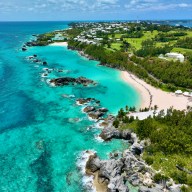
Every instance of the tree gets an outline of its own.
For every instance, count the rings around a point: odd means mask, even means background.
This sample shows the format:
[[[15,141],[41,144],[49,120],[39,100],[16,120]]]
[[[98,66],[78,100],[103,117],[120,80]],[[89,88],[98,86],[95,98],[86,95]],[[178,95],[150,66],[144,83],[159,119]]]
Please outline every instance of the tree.
[[[113,126],[116,128],[118,128],[119,124],[119,121],[117,119],[113,122]]]

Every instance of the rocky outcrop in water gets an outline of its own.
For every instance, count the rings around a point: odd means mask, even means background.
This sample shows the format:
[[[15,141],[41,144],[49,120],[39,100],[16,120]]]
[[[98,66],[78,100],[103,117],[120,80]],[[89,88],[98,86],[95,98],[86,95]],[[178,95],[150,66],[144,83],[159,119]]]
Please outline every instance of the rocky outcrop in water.
[[[82,110],[86,113],[88,113],[96,110],[95,107],[89,106],[86,107]]]
[[[97,83],[92,80],[88,79],[84,77],[75,78],[71,77],[60,77],[62,78],[58,78],[50,80],[50,83],[54,84],[56,86],[72,85],[81,85],[85,86],[92,85],[97,85],[95,84]]]
[[[27,50],[26,46],[23,46],[22,49],[22,51],[27,51]]]
[[[80,98],[76,100],[76,103],[79,105],[84,105],[89,103],[94,102],[97,104],[101,103],[99,102],[101,101],[94,99],[96,98]]]
[[[96,120],[105,115],[105,112],[98,111],[100,110],[98,109],[95,110],[88,113],[88,115],[89,117]]]
[[[102,108],[98,107],[100,106],[100,101],[95,99],[96,98],[80,98],[76,100],[76,104],[79,105],[85,105],[85,109],[84,107],[83,112],[85,112],[88,116],[89,117],[94,120],[100,120],[108,111],[108,109],[106,108]]]

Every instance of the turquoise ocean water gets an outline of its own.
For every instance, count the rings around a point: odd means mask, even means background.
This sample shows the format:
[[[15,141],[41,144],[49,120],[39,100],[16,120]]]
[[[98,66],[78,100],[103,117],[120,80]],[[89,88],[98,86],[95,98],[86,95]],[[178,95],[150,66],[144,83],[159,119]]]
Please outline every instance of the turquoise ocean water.
[[[138,93],[133,88],[129,86],[121,80],[119,71],[99,66],[97,61],[89,61],[83,57],[79,56],[77,52],[68,50],[64,47],[34,47],[23,53],[20,49],[24,42],[28,41],[32,35],[54,30],[67,28],[67,23],[61,22],[1,22],[0,25],[0,192],[75,192],[84,191],[82,184],[82,176],[77,166],[77,161],[82,151],[88,149],[95,150],[101,158],[108,158],[108,154],[113,151],[122,150],[128,147],[127,142],[117,140],[107,143],[100,142],[97,138],[100,130],[95,127],[93,122],[89,121],[85,114],[82,113],[81,108],[75,104],[75,99],[82,97],[84,98],[93,97],[101,101],[101,106],[109,109],[110,113],[116,114],[118,109],[127,105],[131,106],[138,105],[140,101]],[[51,87],[46,82],[48,78],[66,76],[76,77],[83,76],[98,81],[98,86],[94,87]],[[49,68],[65,69],[63,73],[58,73],[54,72],[46,78],[42,78],[43,66],[32,63],[26,58],[32,54],[37,54],[39,58],[47,61]],[[174,21],[169,24],[182,24],[187,26],[191,26],[191,21]],[[61,96],[64,94],[75,95],[75,98],[68,99]]]
[[[108,158],[108,154],[113,151],[122,150],[128,147],[128,143],[118,140],[114,140],[108,143],[103,143],[96,139],[100,131],[95,127],[93,122],[89,121],[85,114],[81,112],[81,107],[75,104],[75,99],[82,97],[84,98],[93,97],[101,101],[101,106],[109,109],[110,113],[115,114],[118,109],[127,105],[131,106],[138,105],[140,101],[138,93],[133,88],[129,86],[121,80],[119,71],[99,66],[97,61],[89,61],[83,57],[79,56],[77,52],[68,50],[64,47],[55,47],[51,46],[43,47],[35,47],[30,49],[26,52],[21,52],[20,47],[33,36],[32,35],[54,30],[67,28],[67,23],[61,22],[18,22],[14,23],[10,22],[0,23],[0,192],[71,192],[84,191],[82,184],[82,176],[77,166],[77,161],[80,154],[83,150],[89,149],[97,151],[100,158]],[[50,87],[46,82],[48,78],[66,76],[76,77],[83,76],[98,81],[98,86],[94,87]],[[39,58],[47,61],[50,68],[64,69],[64,73],[58,73],[54,72],[46,78],[42,78],[43,66],[32,63],[26,58],[32,54],[37,54]],[[75,95],[75,98],[68,99],[61,96],[64,94]]]
[[[109,153],[113,151],[122,150],[128,146],[128,143],[118,140],[114,140],[108,143],[103,143],[96,139],[100,130],[94,127],[94,122],[89,121],[86,115],[81,112],[82,108],[74,103],[76,98],[83,98],[92,97],[101,101],[101,106],[109,109],[110,113],[115,114],[120,107],[138,105],[139,99],[138,93],[121,80],[120,73],[116,70],[98,66],[96,61],[90,61],[78,55],[78,52],[67,50],[67,47],[55,47],[51,46],[43,47],[34,47],[25,52],[20,51],[22,44],[32,38],[32,34],[37,34],[57,29],[63,29],[67,27],[67,23],[57,22],[43,22],[37,23],[33,22],[13,23],[0,23],[0,191],[3,192],[54,192],[65,192],[84,191],[82,184],[82,176],[77,166],[77,160],[82,150],[91,149],[97,151],[101,158],[107,158]],[[51,87],[46,82],[48,78],[66,76],[76,77],[83,76],[98,81],[98,86],[94,87]],[[63,73],[54,72],[46,78],[42,78],[43,66],[36,64],[30,62],[27,57],[36,53],[39,58],[47,61],[49,68],[65,69]],[[75,98],[70,99],[62,97],[63,94],[75,95]]]

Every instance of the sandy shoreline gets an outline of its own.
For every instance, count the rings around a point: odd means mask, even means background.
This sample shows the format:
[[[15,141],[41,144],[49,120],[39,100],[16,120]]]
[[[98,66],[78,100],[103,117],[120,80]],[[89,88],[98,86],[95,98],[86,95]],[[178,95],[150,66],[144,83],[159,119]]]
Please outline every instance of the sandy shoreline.
[[[140,79],[134,75],[126,71],[122,71],[121,74],[121,78],[130,85],[134,87],[139,93],[141,97],[141,101],[140,108],[150,107],[154,107],[154,105],[157,105],[159,110],[163,109],[167,109],[171,107],[174,107],[175,109],[182,110],[187,108],[187,106],[192,106],[192,97],[191,99],[188,97],[181,95],[175,95],[175,93],[169,93],[156,88],[148,84],[144,81]],[[69,43],[65,42],[56,42],[49,45],[52,46],[63,46],[67,47]]]
[[[122,79],[130,85],[131,85],[140,93],[141,97],[141,103],[140,107],[143,108],[156,105],[158,106],[158,109],[167,109],[173,106],[175,109],[182,110],[187,108],[187,106],[192,106],[192,98],[186,97],[182,95],[178,96],[174,94],[176,93],[171,93],[165,92],[150,85],[145,82],[132,74],[129,73],[125,71],[124,70],[121,74]]]
[[[52,46],[66,46],[64,47],[68,46],[68,43],[67,42],[55,42],[49,45]]]

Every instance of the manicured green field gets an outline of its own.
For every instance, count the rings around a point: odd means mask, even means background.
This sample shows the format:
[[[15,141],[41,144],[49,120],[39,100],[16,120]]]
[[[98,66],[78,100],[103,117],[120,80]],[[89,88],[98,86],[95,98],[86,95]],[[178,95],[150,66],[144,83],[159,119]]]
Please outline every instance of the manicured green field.
[[[187,33],[188,35],[186,36],[191,37],[192,37],[192,31],[187,31]]]
[[[158,31],[154,30],[156,31],[150,32],[151,31],[144,32],[144,36],[140,38],[124,38],[124,40],[125,40],[131,44],[133,48],[135,48],[137,50],[141,48],[141,46],[142,42],[148,39],[153,39],[158,33]]]
[[[148,39],[152,39],[155,38],[156,35],[158,35],[158,31],[156,30],[152,31],[154,32],[146,31],[144,32],[144,36],[140,38],[125,38],[122,40],[126,41],[131,44],[132,50],[137,50],[141,49],[142,45],[142,42]],[[178,52],[184,54],[192,54],[192,50],[190,49],[178,48],[174,47],[172,51],[174,52]],[[120,50],[121,48],[122,42],[111,43],[111,48],[108,48],[106,47],[107,50]],[[170,45],[175,46],[173,45],[177,42],[175,39],[174,41],[166,42],[156,42],[156,46],[158,47],[162,47],[166,45]],[[192,37],[192,31],[190,30],[188,30],[186,36],[178,37],[179,38]],[[115,34],[115,37],[113,38],[122,38],[120,37],[124,34]],[[171,31],[168,33],[174,33],[177,31]],[[109,38],[113,37],[111,36],[113,35],[109,35]]]
[[[111,46],[112,49],[120,50],[121,48],[122,43],[112,43]]]
[[[173,48],[172,52],[176,52],[184,54],[192,54],[192,49],[178,48]]]

